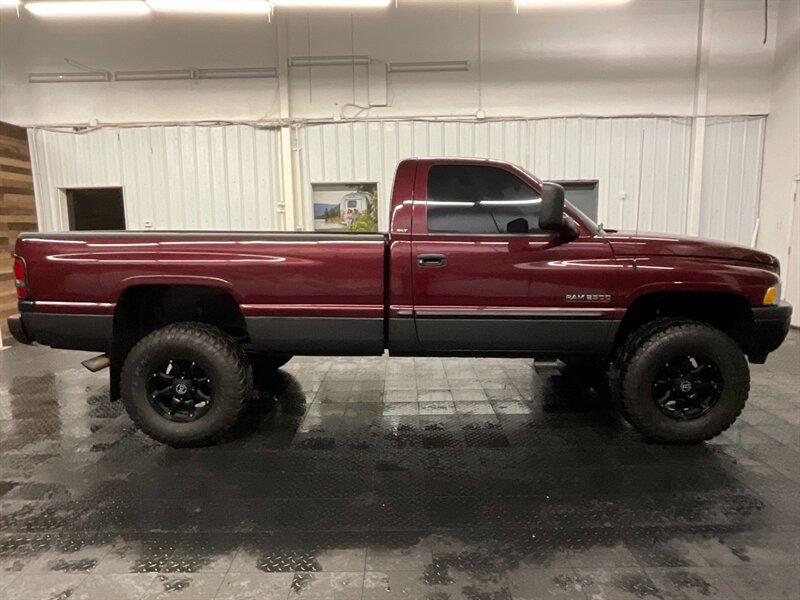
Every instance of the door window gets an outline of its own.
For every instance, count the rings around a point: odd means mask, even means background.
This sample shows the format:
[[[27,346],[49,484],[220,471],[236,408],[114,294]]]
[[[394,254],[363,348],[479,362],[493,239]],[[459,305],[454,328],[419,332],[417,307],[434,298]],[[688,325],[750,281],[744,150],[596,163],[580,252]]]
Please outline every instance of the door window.
[[[429,233],[492,234],[525,233],[530,234],[543,233],[538,227],[538,219],[541,200],[540,195],[526,183],[511,172],[495,167],[467,165],[441,165],[431,167],[428,178],[427,220]]]

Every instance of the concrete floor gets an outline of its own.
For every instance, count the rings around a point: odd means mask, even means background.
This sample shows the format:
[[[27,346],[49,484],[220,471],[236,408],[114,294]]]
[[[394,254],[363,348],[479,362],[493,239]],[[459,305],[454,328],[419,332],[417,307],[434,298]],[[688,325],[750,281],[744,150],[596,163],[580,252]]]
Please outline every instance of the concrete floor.
[[[646,443],[588,390],[560,378],[537,379],[526,360],[350,359],[294,359],[280,375],[276,402],[262,398],[227,442],[214,448],[175,450],[154,443],[133,428],[118,403],[109,403],[106,374],[89,374],[77,364],[85,355],[18,346],[0,352],[0,597],[4,599],[278,599],[467,598],[478,600],[565,598],[587,599],[712,598],[756,600],[800,597],[800,334],[795,332],[765,366],[753,367],[753,388],[747,409],[732,430],[708,444],[692,447],[665,447]]]

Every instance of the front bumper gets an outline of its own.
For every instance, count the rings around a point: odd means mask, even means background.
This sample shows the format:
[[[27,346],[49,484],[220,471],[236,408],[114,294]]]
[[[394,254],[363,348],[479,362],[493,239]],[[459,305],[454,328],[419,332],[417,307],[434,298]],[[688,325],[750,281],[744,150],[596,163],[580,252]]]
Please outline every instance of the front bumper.
[[[756,307],[752,309],[754,320],[752,337],[750,341],[748,354],[751,361],[759,364],[764,362],[768,354],[776,349],[782,344],[788,333],[790,326],[792,311],[792,306],[786,302],[782,302],[774,306]]]
[[[20,343],[29,345],[34,342],[26,330],[20,314],[10,316],[7,320],[8,329],[13,337]]]

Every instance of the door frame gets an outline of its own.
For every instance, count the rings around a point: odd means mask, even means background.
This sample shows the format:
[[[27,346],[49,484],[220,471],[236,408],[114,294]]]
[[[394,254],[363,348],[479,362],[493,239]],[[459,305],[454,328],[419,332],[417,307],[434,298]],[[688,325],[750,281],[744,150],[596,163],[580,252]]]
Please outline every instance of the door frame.
[[[119,184],[94,184],[90,185],[70,185],[57,187],[58,197],[57,210],[58,208],[58,223],[61,231],[70,231],[68,203],[68,198],[67,191],[77,189],[97,189],[116,188],[121,189],[126,230],[128,230],[129,222],[128,216],[129,214],[126,190],[126,186]]]
[[[787,248],[787,260],[785,280],[785,286],[783,287],[782,300],[794,301],[795,306],[800,306],[800,260],[800,211],[797,206],[800,199],[800,176],[795,176],[793,180],[793,195],[788,223]],[[796,327],[800,326],[800,311],[795,310],[791,324]],[[797,297],[789,297],[790,289],[797,288]],[[790,274],[797,273],[794,277]]]

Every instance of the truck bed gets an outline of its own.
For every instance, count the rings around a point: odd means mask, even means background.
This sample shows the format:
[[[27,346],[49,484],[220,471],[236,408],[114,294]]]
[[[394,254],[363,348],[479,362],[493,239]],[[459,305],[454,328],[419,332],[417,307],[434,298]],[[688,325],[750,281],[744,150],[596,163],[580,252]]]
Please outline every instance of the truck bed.
[[[17,253],[24,256],[31,283],[27,298],[20,307],[30,309],[26,323],[31,334],[42,343],[57,347],[105,350],[117,303],[132,287],[171,284],[210,286],[227,291],[239,306],[254,345],[290,353],[319,354],[380,354],[384,347],[385,277],[386,235],[380,234],[221,232],[86,232],[22,234],[17,243]]]

